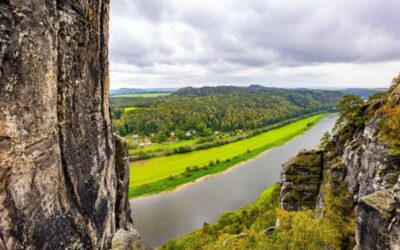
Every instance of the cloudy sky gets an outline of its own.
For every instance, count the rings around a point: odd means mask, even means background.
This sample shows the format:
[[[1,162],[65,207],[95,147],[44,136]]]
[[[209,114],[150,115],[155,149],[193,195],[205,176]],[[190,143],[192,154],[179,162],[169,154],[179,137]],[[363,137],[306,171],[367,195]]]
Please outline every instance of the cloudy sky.
[[[136,88],[197,86],[210,85],[243,85],[256,84],[279,87],[387,87],[393,77],[400,72],[400,0],[245,0],[111,0],[110,32],[110,50],[111,88],[129,87]]]

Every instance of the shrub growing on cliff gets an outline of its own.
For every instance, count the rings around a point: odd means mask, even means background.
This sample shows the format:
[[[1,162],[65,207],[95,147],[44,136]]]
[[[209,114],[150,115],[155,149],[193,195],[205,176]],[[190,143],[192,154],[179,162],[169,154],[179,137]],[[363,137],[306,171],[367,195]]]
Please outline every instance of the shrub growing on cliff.
[[[332,226],[338,230],[342,249],[353,249],[355,244],[355,216],[353,208],[353,201],[351,197],[348,192],[346,184],[342,182],[332,185],[336,181],[332,178],[331,174],[326,172],[325,174],[329,180],[329,184],[325,183],[322,187],[323,199],[325,205],[322,210],[324,217]]]
[[[368,102],[369,102],[383,98],[387,95],[387,92],[378,92],[376,93],[375,93],[369,96],[368,98]]]
[[[340,115],[340,116],[339,120],[354,124],[356,126],[362,125],[363,123],[363,119],[362,115],[361,108],[364,103],[363,99],[360,97],[356,95],[349,94],[344,96],[342,100],[338,103],[338,108]]]
[[[329,132],[326,131],[320,141],[320,143],[319,147],[323,150],[327,150],[329,148],[330,144],[332,144],[331,140],[331,136]]]
[[[400,158],[400,106],[394,106],[394,107],[387,105],[385,105],[382,110],[385,115],[384,121],[382,125],[382,134],[383,138],[387,140],[389,143],[389,153],[392,157],[399,158]]]
[[[290,212],[283,210],[279,210],[278,213],[279,225],[280,223],[279,229],[275,234],[272,244],[275,249],[340,249],[340,234],[338,229],[334,227],[331,223],[322,217],[320,218],[315,218],[315,212],[311,210],[306,210],[298,212]]]
[[[400,93],[399,89],[400,83],[400,76],[394,79],[389,93],[394,93],[388,97],[386,103],[382,108],[383,118],[381,124],[381,136],[384,140],[388,142],[389,146],[389,154],[391,158],[397,161],[400,161],[400,103],[400,99],[399,97]]]

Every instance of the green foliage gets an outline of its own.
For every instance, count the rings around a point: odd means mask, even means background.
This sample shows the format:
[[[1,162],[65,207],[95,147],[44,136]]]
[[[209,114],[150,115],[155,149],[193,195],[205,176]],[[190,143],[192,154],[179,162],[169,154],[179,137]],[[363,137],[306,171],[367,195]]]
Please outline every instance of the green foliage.
[[[158,131],[156,135],[156,142],[163,142],[167,140],[168,138],[168,136],[166,132],[164,131]]]
[[[145,152],[139,152],[138,155],[137,159],[140,160],[144,160],[149,158],[150,156]]]
[[[364,122],[362,115],[361,108],[364,103],[363,99],[360,97],[356,95],[349,94],[344,96],[342,100],[338,103],[338,108],[340,115],[340,120],[343,121],[343,120],[347,122],[348,123],[353,124],[356,126],[362,125]]]
[[[292,168],[296,173],[296,168],[305,168],[309,170],[310,171],[316,170],[318,172],[320,171],[321,161],[321,157],[319,154],[313,153],[315,154],[311,154],[299,155],[291,159],[293,160],[291,162]]]
[[[174,153],[186,153],[191,151],[191,148],[188,146],[181,146],[179,147],[175,149],[174,148]]]
[[[268,242],[268,243],[272,245],[274,249],[340,249],[340,236],[339,229],[335,227],[332,223],[323,217],[317,218],[315,216],[315,212],[311,210],[306,210],[298,212],[290,212],[283,210],[279,210],[278,214],[279,222],[279,229]]]
[[[113,118],[117,120],[120,119],[124,111],[124,108],[122,108],[118,106],[115,106],[111,107],[111,113]]]
[[[256,201],[242,208],[237,211],[224,213],[215,223],[211,224],[204,223],[204,227],[180,239],[169,241],[162,246],[161,249],[223,249],[236,249],[230,245],[224,247],[224,241],[241,232],[251,233],[252,232],[261,231],[275,224],[276,216],[275,210],[279,207],[279,198],[280,186],[279,184],[275,184],[264,191]],[[246,246],[242,245],[238,249],[251,249],[249,248],[242,248]],[[231,243],[235,244],[235,238]]]
[[[389,146],[389,154],[393,160],[400,161],[400,106],[388,102],[382,109],[384,116],[382,120],[381,127],[381,137],[388,142]]]
[[[323,197],[324,206],[321,212],[324,218],[330,222],[339,232],[339,238],[341,242],[341,249],[353,249],[355,244],[355,215],[353,207],[353,199],[347,188],[347,184],[340,179],[335,179],[331,171],[345,171],[343,164],[336,157],[336,160],[332,160],[329,164],[329,168],[324,171],[324,175],[326,179],[325,183],[321,186]]]
[[[369,96],[368,101],[369,102],[383,98],[387,96],[387,92],[377,92]]]
[[[190,136],[186,136],[186,133],[182,130],[178,129],[174,132],[176,133],[176,138],[178,138],[180,140],[186,140],[190,138]]]
[[[295,117],[321,111],[332,110],[341,96],[339,92],[327,91],[305,91],[274,89],[259,91],[251,91],[246,88],[234,88],[234,90],[221,93],[217,91],[210,94],[202,95],[191,94],[180,96],[174,95],[151,98],[123,97],[111,97],[110,101],[114,120],[114,130],[122,136],[129,134],[138,134],[148,136],[152,133],[163,131],[167,134],[172,131],[183,131],[196,130],[198,136],[209,136],[214,131],[233,132],[237,130],[251,130],[263,127]],[[147,107],[120,114],[117,107]],[[179,138],[184,135],[180,132]]]
[[[327,150],[330,146],[332,143],[332,138],[331,134],[327,131],[323,134],[323,136],[320,141],[320,146],[319,144],[320,149],[325,150]]]

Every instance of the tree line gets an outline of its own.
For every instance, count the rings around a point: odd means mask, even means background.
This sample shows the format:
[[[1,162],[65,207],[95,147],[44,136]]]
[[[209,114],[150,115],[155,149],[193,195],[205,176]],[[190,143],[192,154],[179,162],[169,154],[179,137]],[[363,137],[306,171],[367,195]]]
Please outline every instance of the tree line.
[[[159,137],[168,137],[171,132],[184,136],[186,131],[196,131],[198,136],[207,136],[214,131],[228,132],[238,130],[251,130],[263,127],[292,118],[297,117],[315,112],[332,110],[343,94],[335,91],[321,91],[274,89],[268,88],[254,90],[250,88],[231,87],[222,89],[222,93],[218,93],[218,86],[211,90],[209,86],[206,92],[195,89],[183,89],[170,96],[153,98],[111,98],[114,131],[123,136],[129,134],[137,134],[145,136],[155,134]],[[141,109],[124,112],[124,108],[130,106],[141,107]]]

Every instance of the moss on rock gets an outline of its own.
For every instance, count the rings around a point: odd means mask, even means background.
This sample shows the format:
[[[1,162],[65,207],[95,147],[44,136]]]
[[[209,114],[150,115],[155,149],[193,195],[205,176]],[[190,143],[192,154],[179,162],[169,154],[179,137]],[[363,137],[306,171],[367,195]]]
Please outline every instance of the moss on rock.
[[[386,220],[390,220],[393,216],[396,208],[396,202],[393,196],[389,193],[385,191],[377,191],[369,195],[364,196],[360,198],[360,202],[364,203],[366,205],[378,211],[382,218]]]
[[[314,208],[315,206],[320,184],[322,171],[322,152],[315,150],[309,150],[307,151],[302,151],[287,161],[283,166],[281,175],[282,179],[281,196],[281,207],[287,210],[293,211],[297,211],[304,207],[309,208]]]

